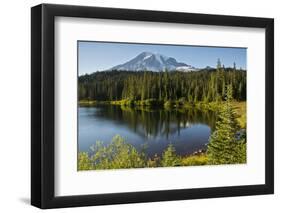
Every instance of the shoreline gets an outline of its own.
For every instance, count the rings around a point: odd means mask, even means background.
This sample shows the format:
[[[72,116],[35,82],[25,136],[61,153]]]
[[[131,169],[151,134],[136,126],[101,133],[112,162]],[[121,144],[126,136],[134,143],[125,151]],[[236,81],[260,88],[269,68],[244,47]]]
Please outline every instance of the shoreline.
[[[139,109],[146,108],[151,108],[151,109],[160,107],[167,110],[172,109],[196,109],[204,111],[209,110],[209,111],[218,112],[221,108],[223,101],[213,102],[200,102],[192,103],[185,101],[178,100],[176,101],[158,101],[153,99],[149,99],[141,101],[141,100],[136,101],[123,99],[125,100],[111,101],[107,101],[85,100],[80,100],[78,103],[79,107],[109,106],[110,105],[120,106]],[[241,128],[242,129],[246,129],[247,123],[246,108],[246,101],[233,101],[232,104],[234,107],[237,114],[237,119]]]
[[[111,101],[107,101],[87,100],[79,100],[79,106],[94,106],[111,105],[115,105],[132,107],[137,107],[141,106],[146,107],[153,107],[174,108],[197,108],[213,110],[219,110],[221,105],[221,104],[225,103],[223,101],[213,102],[197,102],[193,103],[179,100],[171,101],[170,100],[166,101],[152,99],[142,100],[132,100],[122,99],[124,100]],[[232,103],[242,103],[244,102],[240,102],[237,101]]]

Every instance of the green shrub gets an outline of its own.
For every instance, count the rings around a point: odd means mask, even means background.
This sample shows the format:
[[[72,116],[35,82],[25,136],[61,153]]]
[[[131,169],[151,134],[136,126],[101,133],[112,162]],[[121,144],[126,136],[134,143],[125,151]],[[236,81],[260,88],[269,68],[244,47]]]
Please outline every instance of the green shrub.
[[[92,162],[88,154],[89,153],[84,152],[80,152],[78,155],[78,170],[91,170],[93,169]]]
[[[108,169],[131,168],[136,168],[143,167],[145,166],[145,162],[144,155],[139,153],[131,144],[125,143],[125,139],[120,136],[121,135],[118,135],[114,136],[110,144],[106,145],[103,145],[103,143],[98,141],[96,144],[91,147],[93,154],[91,157],[92,164],[94,169]]]
[[[182,166],[190,166],[203,165],[207,165],[208,163],[208,158],[206,154],[202,154],[200,155],[193,155],[188,157],[182,158],[181,162],[182,164]]]

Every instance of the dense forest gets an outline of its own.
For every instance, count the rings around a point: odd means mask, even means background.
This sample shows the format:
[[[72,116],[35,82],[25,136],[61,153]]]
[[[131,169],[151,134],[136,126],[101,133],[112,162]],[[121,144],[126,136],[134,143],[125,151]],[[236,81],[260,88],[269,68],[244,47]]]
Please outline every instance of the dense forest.
[[[224,100],[226,92],[225,90],[227,85],[231,85],[233,89],[233,99],[237,101],[246,101],[246,70],[237,70],[235,67],[231,68],[225,68],[218,63],[217,69],[203,69],[199,71],[186,72],[176,71],[153,72],[149,71],[109,71],[97,72],[80,76],[78,80],[79,94],[79,100],[113,101],[124,100],[145,100],[152,99],[165,101],[170,100],[182,100],[190,102],[196,102],[201,101],[206,102],[219,101]]]

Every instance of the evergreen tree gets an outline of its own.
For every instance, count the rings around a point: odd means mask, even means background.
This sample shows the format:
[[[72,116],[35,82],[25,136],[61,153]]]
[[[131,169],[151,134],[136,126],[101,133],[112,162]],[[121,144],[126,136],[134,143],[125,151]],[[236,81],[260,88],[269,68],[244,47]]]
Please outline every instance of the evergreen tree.
[[[220,58],[218,58],[217,63],[217,71],[220,71],[221,67],[221,63]]]
[[[236,71],[236,63],[234,61],[233,66],[233,70]]]
[[[168,147],[164,152],[162,158],[162,163],[161,161],[162,166],[175,166],[179,165],[179,161],[180,161],[179,157],[176,155],[176,151],[173,145],[171,144],[170,143]]]
[[[245,163],[246,159],[246,144],[245,140],[237,139],[237,132],[239,129],[236,114],[231,104],[232,98],[232,86],[228,84],[227,91],[226,100],[223,105],[219,115],[219,119],[216,124],[216,129],[211,136],[207,151],[209,162],[211,164],[226,164]]]

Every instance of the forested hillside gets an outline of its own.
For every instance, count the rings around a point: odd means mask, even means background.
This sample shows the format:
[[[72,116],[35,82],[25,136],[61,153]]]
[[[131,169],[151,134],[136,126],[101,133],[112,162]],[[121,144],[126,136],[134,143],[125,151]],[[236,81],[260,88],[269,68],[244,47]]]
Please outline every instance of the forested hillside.
[[[219,65],[217,69],[207,69],[199,71],[186,72],[176,71],[155,72],[147,71],[111,71],[95,72],[89,75],[87,74],[79,77],[79,100],[113,101],[122,100],[143,100],[152,99],[165,101],[170,100],[182,100],[190,102],[196,102],[200,101],[209,102],[224,100],[226,85],[232,85],[233,91],[233,99],[239,101],[246,101],[246,70],[236,70],[236,68],[224,68]]]

